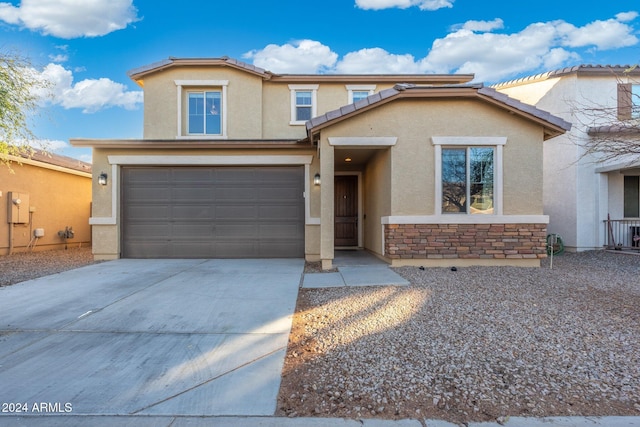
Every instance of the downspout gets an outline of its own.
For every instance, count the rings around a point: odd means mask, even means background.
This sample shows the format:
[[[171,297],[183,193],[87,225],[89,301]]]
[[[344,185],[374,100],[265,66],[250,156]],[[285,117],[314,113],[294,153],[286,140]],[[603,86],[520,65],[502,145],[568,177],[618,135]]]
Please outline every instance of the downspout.
[[[8,255],[12,255],[13,251],[13,223],[9,223],[9,244]]]

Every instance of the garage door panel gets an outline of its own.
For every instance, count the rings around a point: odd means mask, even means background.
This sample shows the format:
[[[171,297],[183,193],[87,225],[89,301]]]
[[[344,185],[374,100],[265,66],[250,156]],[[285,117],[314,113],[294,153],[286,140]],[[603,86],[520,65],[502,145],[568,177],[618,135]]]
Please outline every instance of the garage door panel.
[[[213,222],[215,215],[214,208],[209,206],[175,206],[171,207],[171,214],[170,219],[175,221],[186,220],[191,220],[208,221]]]
[[[202,186],[204,187],[182,188],[172,188],[169,196],[172,202],[176,203],[187,202],[192,202],[201,204],[208,201],[212,201],[215,197],[211,190],[210,186]]]
[[[211,258],[280,257],[304,257],[304,167],[122,167],[122,256],[137,258]]]
[[[253,241],[257,236],[259,229],[254,223],[247,222],[246,224],[236,224],[232,225],[216,224],[214,233],[216,237],[227,242],[234,240],[232,239],[243,240],[251,239]]]
[[[146,186],[134,187],[130,188],[129,190],[130,200],[135,200],[137,204],[141,202],[168,203],[171,199],[171,195],[167,193],[166,188],[166,184],[153,183],[153,185]]]
[[[135,171],[135,179],[136,183],[144,184],[145,183],[159,183],[163,182],[166,183],[170,182],[171,178],[171,171],[167,169],[161,168],[140,168]],[[126,171],[124,177],[126,180]]]
[[[213,229],[214,229],[213,225],[204,223],[202,224],[193,223],[191,224],[180,224],[172,226],[171,235],[173,237],[179,237],[191,241],[195,241],[200,239],[209,238],[213,237],[214,233]]]
[[[171,235],[171,226],[168,224],[140,223],[136,224],[131,224],[131,226],[127,228],[127,233],[124,237],[125,240],[135,239],[138,240],[151,240],[153,236],[164,235]]]
[[[152,242],[147,241],[145,242],[130,242],[127,247],[127,253],[129,258],[148,258],[148,253],[153,253],[154,257],[161,258],[170,258],[170,253],[169,246],[167,242]]]
[[[172,169],[170,174],[172,182],[179,184],[186,184],[187,189],[191,184],[206,183],[211,182],[215,174],[214,170],[207,168],[188,168],[176,169]]]
[[[260,206],[258,216],[267,220],[276,218],[281,221],[288,219],[293,220],[300,217],[300,210],[294,207],[286,206],[271,205],[269,206]]]
[[[141,221],[146,221],[161,220],[165,221],[170,219],[170,210],[167,206],[147,205],[129,205],[124,207],[123,208],[123,214],[132,221],[140,220]]]

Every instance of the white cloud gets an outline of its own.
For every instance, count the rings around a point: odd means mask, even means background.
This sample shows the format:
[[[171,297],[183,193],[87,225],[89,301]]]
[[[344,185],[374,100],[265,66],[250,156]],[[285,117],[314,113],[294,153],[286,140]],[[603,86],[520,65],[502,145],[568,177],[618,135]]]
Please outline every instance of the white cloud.
[[[637,37],[633,35],[633,28],[626,24],[615,19],[611,19],[604,21],[595,21],[586,25],[583,27],[577,28],[570,24],[563,25],[559,27],[561,37],[564,39],[563,44],[570,47],[575,47],[594,46],[599,49],[604,50],[631,46],[635,45],[638,41]]]
[[[87,79],[74,83],[73,73],[58,64],[48,64],[40,74],[42,78],[50,82],[51,86],[48,92],[41,92],[36,94],[54,105],[59,105],[66,109],[81,108],[84,113],[93,113],[111,107],[121,107],[129,110],[137,108],[143,101],[143,95],[141,91],[127,91],[126,86],[106,78],[94,79]]]
[[[632,21],[636,18],[638,17],[638,12],[632,11],[628,12],[624,12],[620,13],[615,16],[616,20],[620,21],[621,22],[628,22]]]
[[[433,42],[427,56],[423,58],[415,58],[412,54],[392,53],[378,47],[369,48],[347,53],[341,58],[327,46],[317,41],[308,40],[282,45],[268,45],[263,49],[249,52],[243,57],[253,59],[255,65],[277,73],[333,73],[356,74],[391,73],[464,73],[475,74],[475,81],[496,82],[520,74],[551,70],[580,61],[579,49],[612,49],[636,45],[639,41],[632,26],[624,22],[638,17],[636,11],[617,14],[616,19],[598,20],[579,27],[561,20],[531,24],[519,32],[503,33],[504,23],[500,17],[490,21],[468,21],[457,26],[448,35]],[[385,0],[377,0],[381,5]]]
[[[421,73],[421,71],[413,56],[408,54],[402,55],[394,55],[381,48],[372,48],[368,49],[362,49],[356,52],[349,53],[336,65],[335,72],[346,74],[369,74],[373,73],[388,74],[402,74]]]
[[[520,32],[509,34],[490,32],[500,27],[501,20],[491,21],[496,25],[479,25],[477,21],[471,21],[462,25],[460,29],[434,41],[427,57],[422,61],[423,69],[427,71],[444,73],[449,72],[474,73],[477,81],[497,81],[520,73],[529,72],[540,68],[551,69],[560,66],[568,61],[577,61],[581,58],[578,53],[569,49],[578,48],[593,47],[604,50],[635,45],[639,41],[633,34],[634,28],[617,20],[612,19],[604,21],[595,21],[579,28],[562,20],[531,24]],[[622,18],[629,19],[634,13],[625,13]]]
[[[279,45],[271,44],[260,50],[254,50],[246,53],[242,56],[253,60],[254,65],[276,73],[288,74],[289,73],[314,73],[323,72],[334,67],[338,56],[336,53],[332,52],[330,48],[316,41],[308,40],[301,40],[289,44]]]
[[[502,19],[497,18],[492,21],[476,21],[472,20],[464,23],[461,28],[466,30],[473,31],[478,31],[487,32],[492,31],[496,29],[501,29],[504,27],[504,23]]]
[[[443,8],[452,8],[455,0],[356,0],[357,7],[367,10],[378,10],[392,8],[398,8],[405,9],[413,6],[417,6],[422,10],[434,11]]]
[[[79,37],[91,37],[102,36],[111,32],[125,28],[129,24],[139,20],[136,9],[131,0],[22,0],[18,6],[14,6],[10,3],[0,2],[0,20],[48,35],[68,39]]]
[[[69,58],[68,55],[64,54],[58,54],[56,55],[49,55],[49,59],[53,62],[59,63],[68,61]]]

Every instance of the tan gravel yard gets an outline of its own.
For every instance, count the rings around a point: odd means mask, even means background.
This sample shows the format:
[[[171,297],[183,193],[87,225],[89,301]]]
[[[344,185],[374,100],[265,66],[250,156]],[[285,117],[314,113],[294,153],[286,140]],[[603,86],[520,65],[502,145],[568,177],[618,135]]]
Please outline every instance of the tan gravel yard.
[[[0,286],[6,286],[47,275],[58,273],[67,270],[94,263],[91,251],[91,247],[71,247],[66,250],[57,250],[15,253],[9,256],[0,256]]]
[[[475,267],[452,271],[448,268],[424,269],[405,267],[394,270],[412,283],[407,287],[301,289],[283,374],[277,413],[288,416],[311,416],[443,419],[456,422],[493,420],[509,416],[640,415],[640,256],[597,251],[556,257],[552,271],[546,259],[542,268]]]

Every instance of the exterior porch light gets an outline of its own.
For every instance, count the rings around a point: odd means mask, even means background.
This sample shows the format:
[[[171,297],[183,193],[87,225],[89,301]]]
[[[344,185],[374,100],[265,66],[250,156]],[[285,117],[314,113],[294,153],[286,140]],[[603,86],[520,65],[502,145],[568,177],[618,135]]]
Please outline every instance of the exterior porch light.
[[[316,173],[313,180],[314,185],[319,186],[321,183],[321,177],[319,173]]]
[[[98,177],[98,183],[103,186],[106,186],[107,184],[108,175],[104,172],[102,172]]]

